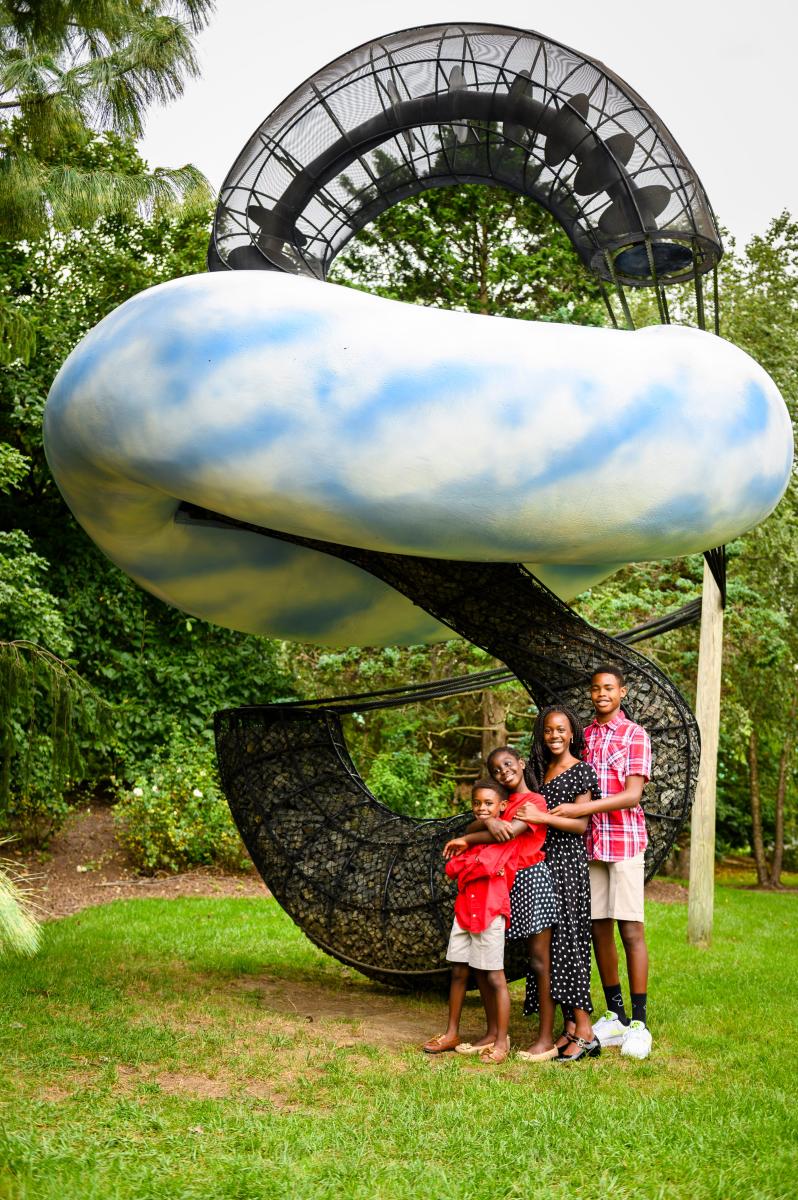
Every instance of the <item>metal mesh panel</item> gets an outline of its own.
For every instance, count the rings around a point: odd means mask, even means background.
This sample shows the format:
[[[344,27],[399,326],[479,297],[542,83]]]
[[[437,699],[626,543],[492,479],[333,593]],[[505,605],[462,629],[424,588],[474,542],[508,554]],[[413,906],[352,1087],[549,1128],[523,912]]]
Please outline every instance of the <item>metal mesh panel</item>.
[[[467,24],[430,26],[402,31],[361,46],[329,64],[295,91],[256,130],[222,186],[209,257],[210,269],[277,269],[325,279],[334,258],[354,234],[391,205],[426,188],[472,182],[503,186],[533,197],[560,221],[585,264],[597,275],[636,286],[691,278],[714,267],[722,251],[718,230],[700,181],[666,127],[629,86],[598,62],[533,32],[497,26]]]
[[[455,889],[444,873],[441,851],[446,840],[462,831],[471,817],[418,821],[395,814],[370,795],[345,749],[337,708],[272,705],[228,710],[216,715],[217,751],[223,787],[246,845],[273,894],[306,934],[325,951],[376,979],[405,988],[444,984],[447,977],[445,955]],[[607,661],[621,666],[630,690],[625,710],[648,729],[655,748],[652,778],[645,790],[644,804],[650,841],[645,863],[648,879],[664,860],[690,809],[699,763],[699,734],[691,711],[673,684],[647,659],[627,645],[589,626],[520,565],[460,562],[384,554],[263,531],[271,536],[330,553],[365,569],[414,600],[448,626],[506,663],[538,705],[567,702],[587,721],[591,714],[587,695],[592,671]],[[525,946],[507,942],[507,977],[516,979],[526,972]]]

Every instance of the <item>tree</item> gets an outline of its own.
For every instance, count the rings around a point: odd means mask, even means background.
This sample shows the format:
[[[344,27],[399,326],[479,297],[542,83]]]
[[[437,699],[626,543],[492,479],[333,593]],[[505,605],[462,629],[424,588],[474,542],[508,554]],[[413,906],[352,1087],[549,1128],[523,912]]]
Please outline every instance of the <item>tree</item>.
[[[795,821],[794,725],[798,702],[798,483],[794,474],[778,508],[767,521],[726,548],[730,559],[724,637],[724,663],[718,784],[718,829],[720,846],[739,847],[751,843],[760,886],[779,886],[788,824]],[[730,238],[720,269],[721,334],[758,360],[779,386],[795,423],[798,412],[798,224],[785,211],[740,251]],[[624,569],[580,601],[583,612],[596,624],[618,628],[624,607],[635,617],[665,610],[700,595],[700,558],[638,565]],[[646,651],[672,675],[689,697],[694,690],[697,633],[690,626],[647,644]],[[670,313],[681,323],[696,324],[695,300],[691,288],[669,290]],[[656,320],[654,301],[643,292],[633,298],[634,321],[640,326]],[[768,844],[772,837],[773,851],[768,862]]]
[[[331,278],[390,298],[484,314],[601,325],[605,315],[599,286],[579,261],[568,238],[554,219],[530,198],[508,190],[480,185],[430,190],[386,210],[354,240],[336,262]]]
[[[27,366],[18,361],[0,371],[0,440],[12,446],[15,464],[24,459],[7,496],[0,496],[0,526],[20,549],[0,564],[0,630],[7,642],[35,636],[75,666],[95,694],[114,706],[112,727],[91,734],[77,730],[83,766],[68,773],[73,788],[82,781],[91,789],[113,776],[120,782],[137,776],[178,725],[186,739],[205,744],[212,710],[234,703],[260,702],[292,691],[278,645],[266,638],[247,637],[190,619],[141,590],[100,553],[73,520],[48,470],[42,447],[42,413],[52,378],[76,342],[112,308],[149,285],[203,269],[210,215],[207,211],[144,218],[130,213],[100,219],[91,229],[64,233],[52,230],[39,239],[0,246],[0,270],[35,315],[38,345]],[[48,834],[67,809],[49,783],[47,740],[37,743],[33,769],[25,775],[22,768],[27,746],[21,721],[5,725],[14,737],[12,803],[5,811],[5,822],[38,839]],[[115,166],[136,154],[128,142],[110,135],[99,140],[92,153]]]
[[[144,111],[151,103],[168,101],[181,94],[186,78],[198,74],[192,36],[204,25],[212,6],[207,0],[39,0],[5,0],[0,11],[0,241],[41,238],[49,229],[89,228],[101,215],[172,206],[187,201],[208,203],[208,183],[195,167],[148,171],[140,159],[135,170],[113,167],[92,157],[96,130],[110,130],[129,137],[140,136]],[[35,331],[33,323],[4,288],[0,296],[0,362],[30,357]]]

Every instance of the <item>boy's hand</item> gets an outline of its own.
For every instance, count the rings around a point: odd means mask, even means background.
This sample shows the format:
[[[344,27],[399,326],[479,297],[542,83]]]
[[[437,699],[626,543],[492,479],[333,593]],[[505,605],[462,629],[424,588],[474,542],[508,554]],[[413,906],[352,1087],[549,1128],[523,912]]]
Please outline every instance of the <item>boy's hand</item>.
[[[529,823],[538,824],[536,823],[546,824],[547,813],[542,812],[538,807],[528,801],[519,806],[514,815],[514,818]]]
[[[446,860],[456,855],[463,852],[469,848],[469,844],[465,837],[462,837],[449,840],[443,848],[443,855]]]
[[[486,829],[496,841],[501,842],[512,840],[513,836],[513,832],[509,822],[496,818],[485,818],[484,823]]]

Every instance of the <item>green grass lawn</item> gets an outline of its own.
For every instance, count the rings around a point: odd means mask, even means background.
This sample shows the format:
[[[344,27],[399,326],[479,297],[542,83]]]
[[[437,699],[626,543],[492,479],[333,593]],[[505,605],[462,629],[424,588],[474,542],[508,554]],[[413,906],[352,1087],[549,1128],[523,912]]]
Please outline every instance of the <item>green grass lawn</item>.
[[[468,1198],[542,1197],[619,1200],[794,1199],[798,1193],[795,1102],[798,1026],[792,994],[798,965],[797,897],[720,889],[717,894],[715,946],[695,951],[685,943],[686,906],[658,904],[648,906],[652,969],[650,1016],[656,1051],[646,1063],[621,1060],[616,1050],[570,1068],[512,1062],[494,1069],[450,1055],[430,1061],[416,1049],[417,1042],[443,1028],[444,1005],[440,998],[397,995],[340,966],[313,948],[272,900],[146,900],[114,903],[47,926],[43,951],[35,961],[1,967],[0,1197],[4,1200],[108,1200],[159,1197],[203,1200],[300,1197]],[[514,1037],[524,1043],[530,1032],[520,1013],[521,985],[514,985]],[[466,1034],[479,1028],[476,1002],[467,1010]]]

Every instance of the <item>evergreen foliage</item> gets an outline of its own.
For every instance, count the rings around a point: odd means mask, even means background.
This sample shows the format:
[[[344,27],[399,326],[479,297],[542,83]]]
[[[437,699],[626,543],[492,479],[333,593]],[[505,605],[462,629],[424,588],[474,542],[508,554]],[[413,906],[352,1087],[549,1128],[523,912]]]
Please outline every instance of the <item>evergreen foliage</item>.
[[[16,955],[30,957],[38,950],[40,942],[40,930],[29,901],[28,893],[13,861],[0,859],[0,961]],[[0,839],[0,846],[9,840]]]

